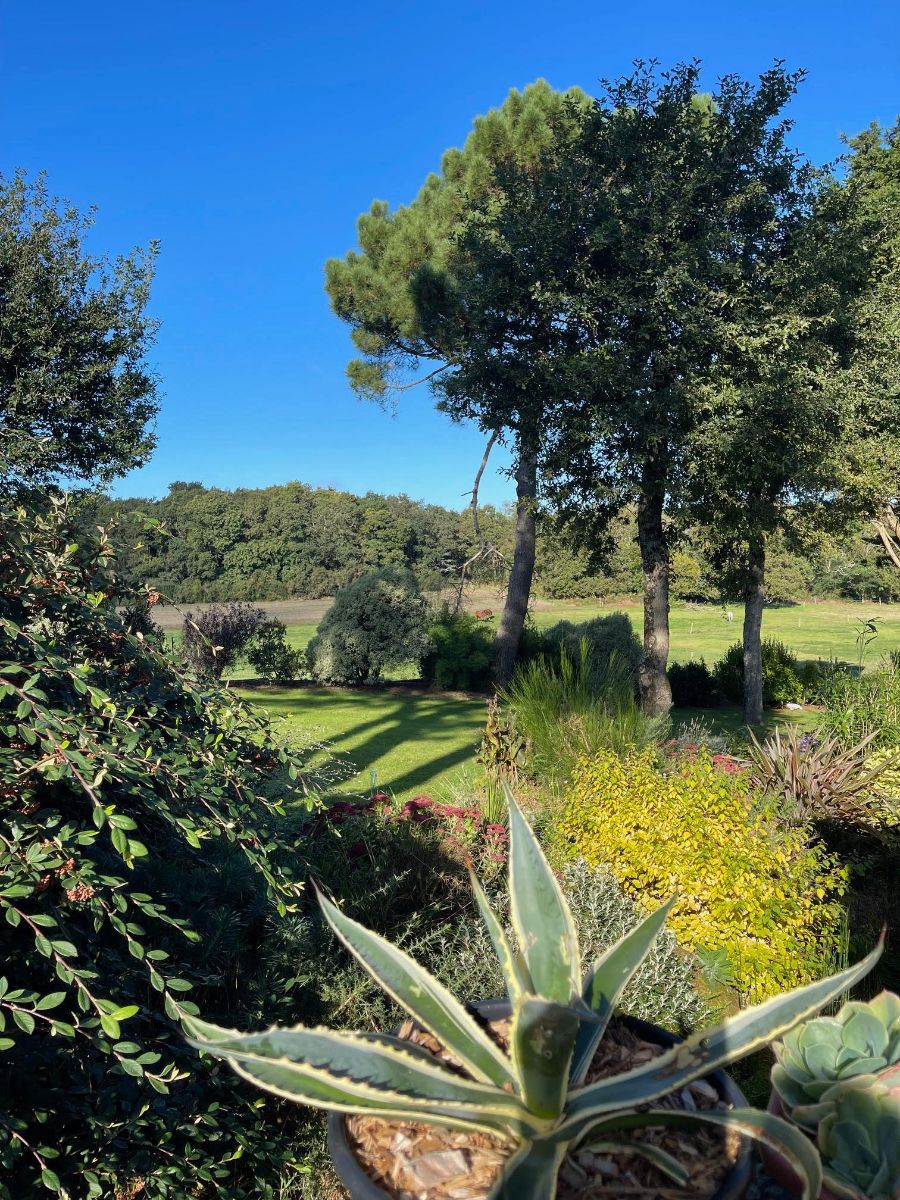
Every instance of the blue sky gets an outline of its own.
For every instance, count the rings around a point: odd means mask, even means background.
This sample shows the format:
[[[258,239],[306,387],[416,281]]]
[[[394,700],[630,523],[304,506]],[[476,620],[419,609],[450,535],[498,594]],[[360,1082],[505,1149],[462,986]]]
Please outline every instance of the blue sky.
[[[556,86],[594,88],[597,78],[622,74],[636,57],[701,58],[710,81],[721,72],[755,75],[780,57],[810,74],[792,109],[796,145],[817,162],[838,154],[840,132],[855,132],[873,119],[891,123],[900,109],[900,7],[895,0],[759,2],[579,2],[343,3],[148,1],[7,3],[0,21],[0,170],[47,170],[51,189],[83,207],[99,207],[96,247],[118,252],[156,237],[162,245],[152,307],[163,323],[153,358],[163,383],[157,449],[150,463],[118,484],[119,495],[159,495],[177,478],[226,487],[263,485],[294,479],[356,491],[405,492],[415,497],[460,507],[481,453],[481,436],[433,412],[427,392],[407,394],[396,418],[356,399],[344,381],[349,332],[330,312],[322,286],[323,261],[352,247],[356,217],[375,198],[407,202],[447,146],[463,141],[473,116],[502,101],[507,91],[543,76]],[[483,498],[499,502],[513,495],[509,479],[496,473],[483,485]]]

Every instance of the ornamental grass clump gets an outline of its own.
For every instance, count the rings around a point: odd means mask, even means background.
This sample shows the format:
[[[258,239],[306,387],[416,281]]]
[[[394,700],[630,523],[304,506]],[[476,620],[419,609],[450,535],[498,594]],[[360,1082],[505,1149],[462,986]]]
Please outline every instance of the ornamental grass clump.
[[[223,1028],[184,1013],[183,1025],[194,1046],[227,1062],[243,1078],[276,1095],[321,1108],[375,1118],[437,1125],[498,1138],[508,1154],[490,1191],[491,1200],[554,1200],[560,1168],[576,1147],[643,1155],[682,1186],[688,1176],[682,1164],[655,1145],[627,1140],[628,1132],[660,1125],[690,1130],[708,1122],[763,1141],[784,1156],[803,1180],[805,1200],[817,1197],[822,1175],[816,1150],[800,1130],[777,1117],[750,1109],[696,1111],[657,1106],[657,1102],[779,1037],[858,981],[876,963],[881,947],[850,969],[747,1010],[668,1049],[632,1069],[588,1082],[588,1073],[625,988],[661,930],[673,901],[668,901],[621,938],[583,976],[574,918],[541,848],[510,793],[510,914],[517,944],[513,946],[480,884],[472,877],[475,898],[503,972],[511,1009],[508,1049],[504,1049],[453,995],[406,953],[348,917],[322,894],[318,897],[326,922],[364,968],[463,1069],[457,1072],[423,1046],[386,1034],[336,1032],[321,1028],[274,1028],[251,1034]]]
[[[696,953],[726,952],[733,982],[744,1000],[760,999],[825,974],[839,957],[844,919],[840,898],[846,887],[846,870],[817,843],[810,843],[806,830],[785,828],[774,801],[753,795],[746,773],[720,770],[705,748],[690,756],[677,758],[663,769],[656,749],[632,754],[623,759],[606,751],[581,760],[574,773],[558,828],[571,857],[582,857],[591,865],[606,864],[626,892],[646,910],[674,893],[677,897],[669,924],[678,941]]]

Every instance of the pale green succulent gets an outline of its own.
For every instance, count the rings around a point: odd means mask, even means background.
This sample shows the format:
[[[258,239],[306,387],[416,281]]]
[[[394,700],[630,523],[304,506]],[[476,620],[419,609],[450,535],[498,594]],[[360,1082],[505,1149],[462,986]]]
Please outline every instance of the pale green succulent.
[[[810,1017],[865,975],[881,955],[880,945],[863,961],[833,977],[759,1004],[666,1050],[657,1057],[622,1074],[585,1084],[588,1069],[623,991],[662,928],[671,902],[641,921],[582,975],[578,941],[571,911],[533,833],[508,791],[510,832],[510,917],[519,947],[515,951],[476,879],[472,879],[476,900],[504,972],[511,1009],[508,1053],[500,1048],[468,1010],[407,954],[343,914],[325,896],[318,897],[326,920],[343,943],[390,996],[439,1041],[467,1073],[463,1077],[420,1047],[392,1036],[299,1027],[247,1033],[222,1029],[182,1012],[185,1029],[195,1047],[227,1061],[240,1076],[281,1097],[330,1110],[499,1134],[511,1143],[511,1155],[490,1200],[554,1200],[560,1166],[575,1147],[623,1148],[620,1132],[656,1125],[695,1127],[701,1121],[725,1126],[765,1143],[788,1160],[803,1181],[805,1200],[818,1196],[822,1168],[813,1143],[791,1123],[752,1109],[698,1111],[650,1107],[658,1100],[764,1046]],[[627,1142],[630,1153],[641,1152],[681,1185],[687,1180],[684,1168],[664,1151]]]
[[[884,990],[869,1003],[848,1001],[834,1017],[818,1017],[794,1029],[773,1047],[778,1061],[771,1073],[772,1083],[785,1109],[794,1121],[811,1129],[815,1129],[823,1096],[836,1082],[858,1078],[866,1083],[900,1063],[900,997]]]
[[[900,1196],[900,1095],[878,1083],[861,1086],[853,1082],[834,1086],[827,1095],[829,1111],[820,1121],[817,1138],[824,1166],[825,1181],[829,1189],[838,1196],[850,1200],[898,1200]]]

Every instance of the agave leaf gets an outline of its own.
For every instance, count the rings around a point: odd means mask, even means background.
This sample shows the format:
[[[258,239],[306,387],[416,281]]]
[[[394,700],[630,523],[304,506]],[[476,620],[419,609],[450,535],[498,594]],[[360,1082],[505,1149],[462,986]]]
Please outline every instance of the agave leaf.
[[[510,865],[509,876],[510,908],[512,923],[537,995],[566,1005],[581,991],[579,950],[576,930],[570,908],[534,834],[518,806],[508,786],[504,784],[509,811],[510,837]]]
[[[306,1067],[325,1070],[349,1084],[358,1083],[370,1089],[382,1088],[407,1094],[412,1098],[483,1105],[516,1113],[522,1107],[514,1097],[500,1089],[470,1080],[448,1070],[434,1056],[422,1053],[418,1046],[411,1050],[399,1039],[375,1039],[365,1034],[299,1027],[288,1029],[275,1027],[255,1034],[232,1031],[187,1019],[185,1025],[194,1043],[207,1052],[238,1062],[257,1063],[269,1061],[302,1071]]]
[[[470,868],[469,873],[470,881],[481,915],[490,937],[501,966],[510,1002],[515,1006],[519,999],[533,991],[533,984],[523,963],[515,953],[509,943],[506,933],[496,915],[485,892],[477,878]]]
[[[518,1086],[510,1062],[452,993],[402,950],[347,916],[319,892],[318,899],[326,919],[338,937],[382,988],[403,1007],[479,1080],[502,1088],[506,1085]]]
[[[695,1034],[649,1062],[628,1072],[591,1084],[572,1093],[566,1106],[566,1117],[559,1130],[564,1136],[577,1137],[598,1117],[606,1112],[651,1102],[716,1069],[727,1065],[780,1037],[800,1022],[814,1015],[820,1008],[852,986],[874,966],[883,951],[883,937],[874,950],[857,964],[824,980],[802,987],[754,1006],[710,1029]]]
[[[651,1109],[645,1112],[617,1114],[593,1127],[591,1135],[604,1131],[668,1126],[690,1128],[707,1122],[734,1130],[764,1144],[784,1158],[799,1176],[803,1185],[802,1200],[817,1200],[822,1183],[822,1168],[818,1152],[808,1137],[785,1120],[769,1113],[750,1108],[692,1112],[674,1109]]]
[[[585,1148],[596,1154],[610,1153],[639,1155],[645,1158],[680,1186],[685,1186],[689,1180],[689,1172],[677,1159],[662,1149],[653,1145],[635,1142],[610,1140],[587,1143]]]
[[[558,1117],[563,1109],[567,1092],[569,1071],[573,1047],[579,1026],[578,1016],[571,1008],[538,998],[525,998],[514,1009],[510,1040],[513,1062],[522,1087],[523,1098],[527,1109],[541,1118],[552,1120]]]
[[[521,1137],[534,1136],[534,1128],[522,1122],[510,1121],[503,1114],[457,1105],[432,1102],[418,1103],[403,1094],[380,1090],[375,1099],[335,1087],[335,1079],[326,1072],[308,1068],[301,1077],[296,1073],[285,1072],[278,1064],[270,1062],[253,1064],[226,1060],[238,1076],[264,1090],[283,1099],[324,1109],[348,1114],[369,1113],[382,1119],[420,1122],[448,1127],[467,1132],[476,1129],[493,1135]]]
[[[507,1163],[505,1169],[490,1194],[488,1200],[555,1200],[559,1169],[565,1157],[567,1148],[565,1143],[558,1144],[542,1140],[525,1143]]]
[[[626,934],[599,959],[586,979],[583,992],[584,1001],[597,1017],[596,1024],[583,1023],[577,1036],[571,1071],[571,1086],[578,1086],[582,1083],[611,1017],[623,991],[643,961],[661,930],[674,901],[674,897]]]

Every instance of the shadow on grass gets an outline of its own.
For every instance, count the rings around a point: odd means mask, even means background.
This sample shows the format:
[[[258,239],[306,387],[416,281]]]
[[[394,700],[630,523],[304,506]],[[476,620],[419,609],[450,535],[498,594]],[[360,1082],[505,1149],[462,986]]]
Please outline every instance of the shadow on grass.
[[[441,696],[406,696],[373,689],[345,691],[334,689],[261,689],[254,689],[247,697],[267,708],[274,716],[288,717],[311,730],[319,729],[330,749],[348,759],[361,775],[376,765],[380,776],[378,784],[398,794],[428,788],[436,777],[471,759],[480,736],[484,717],[482,703]]]

